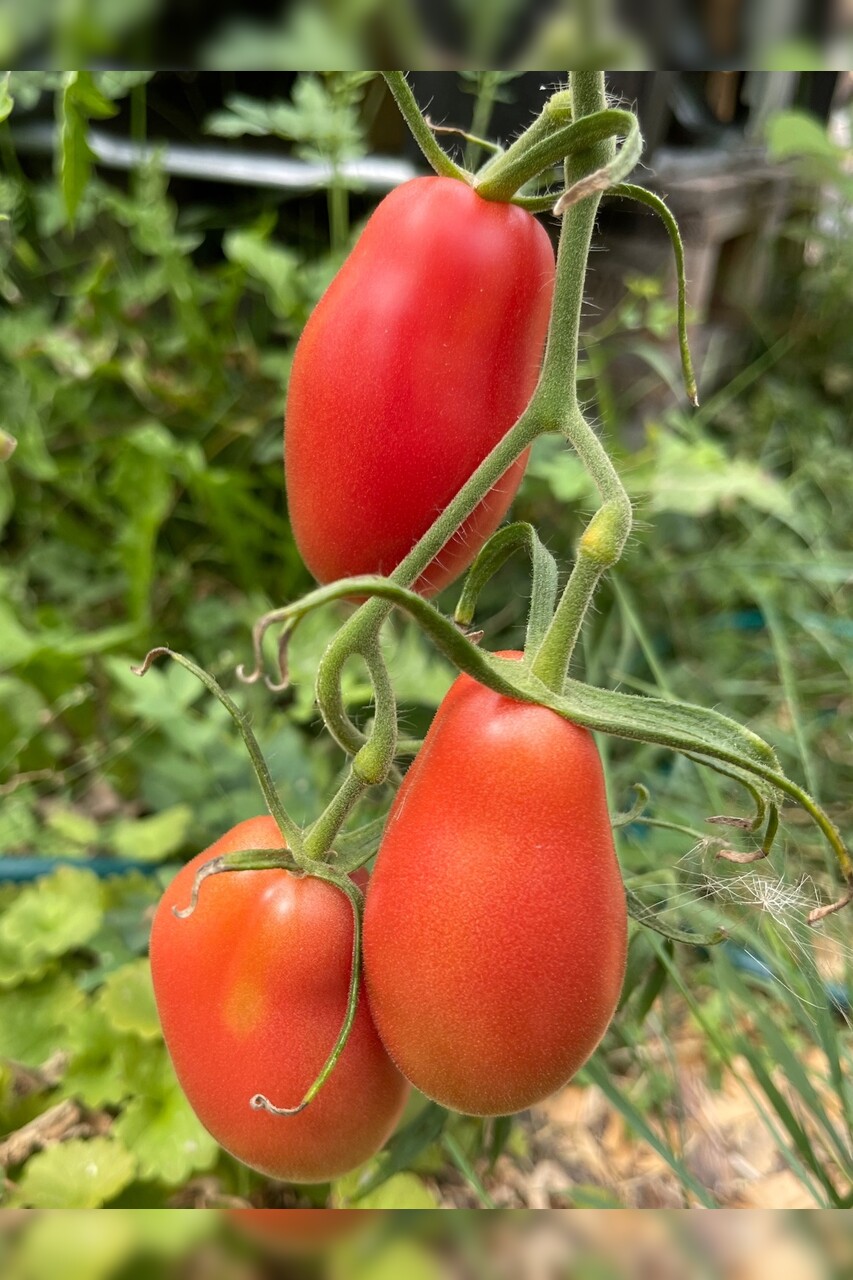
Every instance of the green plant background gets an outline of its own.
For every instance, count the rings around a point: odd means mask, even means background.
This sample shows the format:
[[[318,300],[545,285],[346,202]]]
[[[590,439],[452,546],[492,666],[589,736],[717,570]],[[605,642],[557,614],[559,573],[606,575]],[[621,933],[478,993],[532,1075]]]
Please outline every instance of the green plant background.
[[[137,120],[145,116],[145,73],[16,73],[0,79],[0,118],[13,99],[13,119],[43,91],[54,95],[64,131],[55,174],[26,174],[1,123],[0,232],[0,444],[17,446],[0,467],[0,851],[9,861],[34,855],[65,860],[37,883],[0,883],[0,1132],[10,1134],[68,1102],[80,1113],[64,1140],[8,1166],[1,1204],[50,1208],[162,1207],[237,1197],[257,1203],[347,1203],[371,1185],[363,1204],[416,1208],[443,1203],[448,1188],[471,1205],[490,1204],[501,1180],[498,1156],[531,1163],[526,1127],[413,1112],[390,1156],[333,1188],[295,1189],[269,1185],[221,1151],[193,1117],[176,1085],[158,1029],[145,953],[152,909],[174,866],[262,807],[248,759],[227,715],[183,669],[161,666],[139,681],[129,670],[151,646],[165,642],[209,668],[245,705],[288,807],[297,820],[315,816],[343,764],[313,710],[312,671],[341,614],[314,615],[298,631],[291,656],[294,692],[277,698],[233,679],[257,616],[311,587],[288,531],[281,473],[281,418],[290,357],[303,323],[358,230],[340,163],[369,150],[368,74],[301,75],[287,104],[236,99],[208,125],[221,138],[269,134],[334,163],[325,203],[305,221],[261,192],[234,208],[175,202],[156,159],[122,183],[96,173],[86,142],[87,126],[130,94]],[[850,215],[851,182],[838,151],[814,122],[792,114],[770,122],[770,151],[809,191],[821,184],[837,225],[793,217],[778,243],[777,293],[743,333],[741,363],[729,381],[715,380],[698,414],[679,404],[638,415],[636,398],[661,375],[675,388],[674,306],[659,280],[630,278],[617,311],[587,327],[582,375],[637,509],[638,526],[626,556],[602,589],[575,665],[590,682],[708,702],[747,722],[775,745],[787,770],[824,803],[842,830],[850,828],[853,629],[846,592],[851,574],[853,247],[836,226]],[[653,794],[646,817],[619,830],[619,855],[632,886],[681,928],[725,924],[737,945],[706,952],[635,931],[622,1010],[584,1076],[622,1114],[637,1146],[652,1146],[673,1171],[685,1203],[717,1204],[714,1191],[692,1170],[677,1120],[683,1083],[670,1050],[684,1022],[702,1032],[710,1081],[738,1064],[787,1167],[815,1206],[853,1204],[849,1025],[835,1007],[849,981],[848,916],[827,923],[815,943],[803,920],[816,885],[832,893],[831,872],[814,831],[787,810],[784,848],[768,870],[716,863],[707,814],[732,812],[726,784],[660,749],[601,742],[613,810],[629,807],[634,782]],[[581,469],[556,441],[538,443],[514,512],[536,524],[564,564],[595,500]],[[385,641],[407,728],[421,733],[453,675],[410,625],[393,619]],[[482,596],[479,615],[489,649],[516,645],[523,631],[526,583],[522,564],[509,566]],[[617,344],[646,362],[650,382],[626,387],[611,375]],[[631,1203],[630,1190],[570,1185],[558,1203]],[[488,103],[513,84],[467,77],[481,128],[488,129]],[[345,683],[349,709],[369,717],[370,689],[354,669]],[[116,859],[115,875],[96,876],[92,856]],[[815,964],[831,944],[833,987]],[[783,264],[806,258],[795,279]]]

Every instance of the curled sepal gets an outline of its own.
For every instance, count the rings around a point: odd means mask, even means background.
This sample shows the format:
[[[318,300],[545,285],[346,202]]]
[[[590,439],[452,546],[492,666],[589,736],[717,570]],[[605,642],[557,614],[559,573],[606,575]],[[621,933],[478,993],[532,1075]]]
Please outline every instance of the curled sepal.
[[[643,813],[650,799],[650,792],[643,784],[635,783],[631,788],[635,795],[634,802],[629,810],[613,815],[611,819],[611,825],[614,830],[634,823]]]
[[[481,651],[455,624],[421,596],[389,579],[373,575],[365,575],[346,579],[318,588],[299,600],[268,613],[262,621],[265,629],[279,622],[291,632],[300,620],[316,609],[356,594],[385,600],[409,614],[436,645],[457,667],[508,696],[516,696],[514,684],[501,678],[501,671],[509,667],[516,668],[519,664],[500,661]],[[318,699],[325,714],[323,685],[318,679]],[[336,671],[329,674],[331,682]]]
[[[621,183],[612,187],[605,193],[607,197],[613,196],[632,199],[652,209],[662,220],[669,236],[675,259],[677,280],[678,336],[683,380],[687,396],[694,407],[699,405],[697,385],[690,352],[687,327],[686,282],[683,244],[677,222],[667,205],[660,197],[640,185]]]
[[[763,860],[769,856],[779,825],[779,809],[775,803],[769,803],[766,807],[767,820],[763,840],[759,849],[746,852],[741,852],[728,849],[720,850],[717,854],[718,858],[737,864],[746,865]],[[757,821],[750,822],[750,820],[718,817],[706,819],[707,821],[742,826],[749,830],[755,830],[758,825]],[[762,799],[759,795],[758,800]]]
[[[308,873],[332,884],[345,894],[351,905],[353,917],[353,945],[350,981],[346,1010],[343,1023],[337,1039],[319,1074],[312,1083],[299,1103],[289,1107],[276,1104],[263,1094],[257,1093],[250,1098],[249,1104],[252,1109],[265,1111],[276,1116],[294,1116],[305,1110],[329,1078],[343,1053],[353,1027],[357,1011],[361,976],[363,894],[348,876],[324,864],[314,863]]]
[[[263,679],[264,684],[271,692],[278,693],[287,691],[290,683],[288,657],[290,630],[285,627],[280,634],[277,643],[277,661],[278,673],[275,679],[264,673],[263,643],[267,632],[271,624],[268,620],[270,614],[262,616],[255,624],[252,631],[253,656],[255,665],[251,671],[247,670],[244,664],[238,665],[236,672],[238,679],[247,684],[254,684]]]
[[[712,946],[723,942],[728,936],[726,930],[721,927],[708,934],[703,934],[686,928],[680,929],[663,921],[659,914],[642,902],[638,895],[626,887],[626,901],[628,913],[634,920],[671,941],[694,946]]]
[[[717,858],[738,865],[748,865],[765,859],[768,855],[768,850],[760,849],[749,851],[740,851],[728,849],[720,849],[716,855]]]
[[[303,874],[303,868],[290,854],[288,850],[256,850],[243,850],[215,857],[203,864],[197,872],[191,890],[190,901],[185,908],[172,907],[173,916],[181,920],[189,918],[197,908],[201,887],[206,880],[212,876],[228,872],[279,869],[283,869],[292,873]]]
[[[541,541],[535,528],[527,522],[517,522],[499,529],[484,545],[468,572],[454,615],[456,623],[467,629],[473,620],[478,596],[491,578],[517,550],[527,549],[532,565],[532,585],[525,646],[527,652],[536,652],[554,615],[557,595],[558,573],[556,562]]]
[[[302,849],[302,833],[300,827],[290,818],[281,802],[270,774],[268,766],[249,724],[249,719],[237,706],[212,675],[183,655],[164,646],[151,649],[140,665],[130,667],[134,674],[144,676],[158,657],[166,656],[189,671],[201,681],[226,709],[236,725],[248,750],[258,782],[269,810],[289,848],[298,860]]]
[[[511,200],[525,184],[570,156],[587,151],[599,143],[622,136],[623,143],[613,160],[580,179],[560,195],[553,211],[558,214],[587,197],[605,190],[612,185],[623,181],[640,160],[643,143],[637,118],[632,112],[616,108],[607,108],[557,128],[541,129],[533,138],[530,131],[515,141],[503,155],[483,167],[474,184],[481,197],[490,200]]]
[[[624,135],[623,144],[611,161],[575,182],[562,193],[554,207],[554,215],[561,215],[578,202],[592,195],[604,193],[615,184],[619,184],[636,166],[642,156],[643,142],[637,118],[633,113],[617,112],[628,118],[623,124],[615,122],[608,136]],[[606,111],[599,114],[602,118],[618,113]],[[592,115],[591,120],[597,119]]]
[[[846,876],[846,888],[839,898],[828,904],[815,908],[809,913],[807,920],[810,925],[816,925],[824,919],[842,909],[853,902],[853,872]]]

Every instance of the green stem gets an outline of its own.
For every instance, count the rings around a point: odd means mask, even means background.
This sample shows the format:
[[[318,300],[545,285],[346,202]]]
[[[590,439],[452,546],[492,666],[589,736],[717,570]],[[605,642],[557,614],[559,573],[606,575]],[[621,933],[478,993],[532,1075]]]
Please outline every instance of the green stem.
[[[270,813],[273,817],[289,849],[298,860],[302,856],[303,838],[301,829],[289,816],[284,808],[278,795],[259,745],[250,727],[249,719],[225,692],[213,676],[181,654],[166,647],[162,646],[150,650],[140,666],[130,668],[137,675],[144,676],[157,657],[167,656],[196,676],[227,710],[240,732],[248,751],[260,786]]]
[[[602,574],[618,560],[632,527],[631,503],[611,459],[578,406],[576,382],[584,280],[600,193],[594,191],[586,198],[567,207],[558,254],[557,277],[551,323],[540,385],[545,403],[562,423],[562,431],[596,484],[604,502],[581,537],[575,564],[553,619],[532,664],[532,673],[550,688],[560,692],[588,608]],[[602,72],[576,72],[571,74],[575,117],[579,118],[602,110],[605,90]],[[566,159],[566,185],[569,190],[591,171],[606,168],[612,157],[613,143],[599,140],[589,152]],[[568,407],[560,410],[560,403],[568,398]]]
[[[336,836],[347,817],[363,794],[367,785],[351,767],[346,778],[324,811],[309,828],[304,837],[303,854],[306,858],[315,859],[322,858],[332,846]]]
[[[480,139],[488,130],[494,106],[500,73],[488,72],[483,73],[479,92],[476,96],[470,134],[466,137],[468,143],[464,156],[465,165],[470,170],[475,168],[478,160],[477,151],[482,144]]]
[[[490,194],[494,182],[499,188],[502,184],[502,176],[508,166],[511,173],[515,171],[525,158],[534,152],[537,157],[540,153],[537,148],[549,148],[556,132],[566,129],[572,120],[571,93],[567,90],[560,90],[547,100],[542,110],[532,123],[508,148],[497,153],[480,168],[474,180],[478,193],[487,199],[507,199],[506,195],[493,198]],[[530,176],[535,177],[546,168],[553,167],[562,162],[566,152],[558,152],[550,165],[544,164]]]
[[[299,874],[302,870],[301,863],[296,861],[287,850],[280,849],[274,850],[249,849],[215,857],[204,863],[196,873],[191,890],[189,904],[184,908],[172,907],[172,913],[178,919],[188,919],[196,910],[202,885],[210,876],[230,872],[280,869]]]
[[[639,185],[623,183],[610,189],[605,195],[632,199],[652,209],[663,221],[671,242],[676,264],[679,345],[683,378],[687,395],[694,407],[699,405],[697,385],[690,352],[687,329],[686,283],[683,241],[676,221],[669,208],[661,198]]]
[[[473,180],[472,175],[453,161],[438,143],[430,127],[425,120],[404,73],[400,71],[383,71],[383,76],[414,138],[431,167],[441,176],[452,177],[463,181],[470,185]]]
[[[573,97],[575,122],[555,129],[551,127],[545,136],[531,144],[530,129],[499,158],[489,163],[474,186],[482,198],[495,201],[509,201],[529,181],[558,164],[570,155],[587,156],[600,145],[618,136],[624,137],[624,166],[628,173],[640,157],[642,145],[637,118],[630,112],[619,109],[605,109],[603,96],[597,112],[582,112],[587,118],[581,119],[577,107],[577,97]],[[597,165],[592,169],[585,163],[576,180],[586,179],[601,172],[601,190],[611,183],[605,167]],[[595,75],[604,73],[576,72],[572,77]]]
[[[309,1087],[299,1103],[291,1107],[284,1107],[273,1103],[264,1094],[256,1094],[249,1100],[253,1110],[262,1110],[277,1116],[292,1116],[298,1114],[308,1106],[331,1075],[345,1048],[354,1024],[357,1011],[361,976],[362,941],[362,915],[363,899],[360,890],[349,878],[320,863],[314,863],[311,874],[334,885],[347,896],[352,909],[353,919],[353,943],[350,982],[346,1009],[343,1023],[337,1039],[319,1074]]]

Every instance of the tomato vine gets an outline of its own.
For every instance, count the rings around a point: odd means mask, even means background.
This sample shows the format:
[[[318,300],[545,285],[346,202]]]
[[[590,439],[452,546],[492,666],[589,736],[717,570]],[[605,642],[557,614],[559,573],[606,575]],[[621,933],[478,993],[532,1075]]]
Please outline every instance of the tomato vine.
[[[325,586],[260,618],[253,636],[255,665],[242,678],[280,689],[288,685],[287,643],[295,627],[309,612],[338,600],[368,598],[343,624],[323,656],[316,679],[317,702],[329,732],[351,759],[349,772],[322,814],[303,831],[285,813],[246,721],[218,684],[180,655],[170,654],[201,677],[234,717],[250,751],[267,804],[287,846],[287,853],[230,855],[209,871],[201,870],[192,892],[202,910],[205,874],[272,866],[329,881],[348,897],[353,911],[353,955],[346,1018],[322,1070],[297,1106],[282,1106],[256,1096],[251,1104],[281,1116],[301,1112],[327,1082],[346,1047],[356,1013],[361,965],[361,901],[346,873],[373,854],[381,834],[382,822],[367,825],[360,834],[341,836],[342,826],[368,789],[397,778],[395,759],[412,746],[399,738],[395,691],[379,644],[380,630],[394,607],[408,614],[461,673],[509,700],[549,709],[573,725],[674,749],[740,783],[751,797],[755,811],[750,818],[714,816],[709,821],[762,834],[759,849],[745,855],[726,850],[720,855],[742,862],[771,854],[783,795],[805,809],[831,846],[846,888],[838,899],[811,912],[812,924],[853,901],[853,862],[838,830],[814,799],[784,773],[771,747],[747,728],[713,709],[593,687],[569,677],[571,657],[601,578],[620,560],[633,526],[632,504],[608,453],[582,409],[577,392],[578,346],[585,274],[598,207],[603,196],[638,200],[662,217],[675,253],[679,290],[679,337],[686,395],[693,404],[699,403],[687,339],[683,248],[676,223],[662,199],[627,180],[642,152],[642,137],[634,114],[607,106],[603,73],[572,71],[569,88],[552,95],[537,120],[505,152],[497,151],[475,176],[449,158],[419,108],[403,72],[387,72],[386,81],[418,145],[437,174],[469,185],[485,201],[515,202],[531,212],[549,207],[562,219],[552,308],[542,369],[528,406],[388,577],[360,574]],[[473,562],[453,620],[413,589],[432,561],[506,471],[540,436],[558,432],[579,457],[598,490],[601,504],[582,533],[565,587],[558,593],[558,568],[530,525],[509,525],[493,535]],[[522,548],[531,556],[532,590],[525,649],[521,661],[483,652],[470,632],[479,590],[510,556]],[[341,685],[342,668],[355,656],[365,663],[373,689],[376,709],[369,734],[364,734],[346,712]],[[563,187],[544,196],[525,194],[524,186],[563,163]],[[276,626],[281,628],[276,672],[265,672],[264,638]],[[642,924],[667,932],[630,893],[627,908]],[[156,655],[171,651],[155,649],[140,669],[142,675]]]

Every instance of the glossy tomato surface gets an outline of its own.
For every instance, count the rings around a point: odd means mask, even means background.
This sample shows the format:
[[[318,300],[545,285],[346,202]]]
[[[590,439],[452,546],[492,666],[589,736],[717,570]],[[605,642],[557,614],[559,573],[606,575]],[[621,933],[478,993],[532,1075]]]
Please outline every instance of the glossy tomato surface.
[[[482,1115],[512,1113],[542,1100],[570,1079],[598,1044],[616,1008],[624,976],[627,925],[625,895],[613,845],[600,760],[591,734],[547,709],[513,701],[461,675],[449,691],[395,800],[368,889],[365,913],[365,972],[373,1017],[387,1049],[403,1073],[428,1096],[453,1110]]]
[[[150,951],[155,994],[165,1040],[181,1085],[198,1117],[218,1142],[236,1157],[269,1176],[292,1182],[321,1182],[340,1175],[372,1156],[392,1133],[409,1090],[380,1043],[362,990],[354,1028],[335,1070],[313,1101],[298,1116],[280,1117],[250,1108],[250,1097],[260,1092],[279,1106],[296,1106],[320,1071],[340,1031],[345,1014],[352,959],[353,924],[350,902],[336,887],[313,877],[296,877],[283,870],[228,872],[203,881],[194,913],[178,920],[171,910],[188,906],[196,871],[212,857],[242,849],[283,847],[280,833],[271,816],[241,822],[179,872],[162,897],[153,922]]]
[[[546,335],[556,265],[549,236],[532,215],[513,205],[485,201],[462,181],[437,176],[411,180],[390,193],[377,207],[351,253],[309,319],[294,355],[285,414],[285,468],[289,513],[294,536],[305,563],[321,583],[360,573],[391,573],[525,409],[535,386]],[[465,569],[504,516],[522,478],[526,457],[511,467],[430,566],[418,587],[431,594],[454,580]]]

